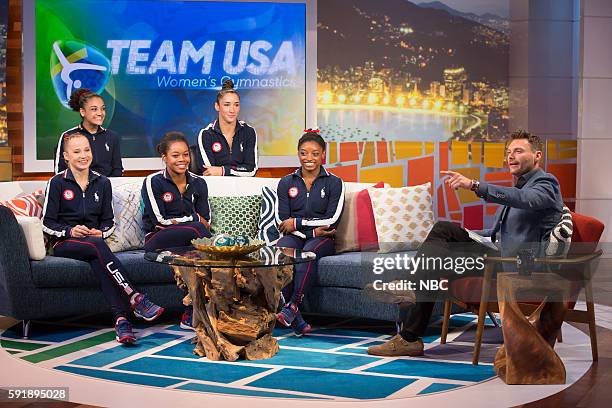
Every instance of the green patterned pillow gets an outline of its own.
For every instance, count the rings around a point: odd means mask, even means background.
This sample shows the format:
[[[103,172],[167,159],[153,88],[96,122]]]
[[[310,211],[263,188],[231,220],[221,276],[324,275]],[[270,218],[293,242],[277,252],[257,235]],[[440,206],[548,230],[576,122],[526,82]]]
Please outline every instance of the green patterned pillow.
[[[208,197],[211,210],[211,231],[213,234],[222,233],[226,233],[234,236],[240,234],[244,234],[252,239],[256,238],[258,230],[258,226],[261,203],[261,195],[254,195],[250,196]]]

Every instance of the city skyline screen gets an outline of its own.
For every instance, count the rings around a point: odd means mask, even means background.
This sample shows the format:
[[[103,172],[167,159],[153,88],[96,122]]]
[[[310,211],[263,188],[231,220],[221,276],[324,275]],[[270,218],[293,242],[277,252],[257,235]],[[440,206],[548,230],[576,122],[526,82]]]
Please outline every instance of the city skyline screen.
[[[366,0],[331,0],[318,3],[318,55],[317,119],[322,132],[329,141],[392,141],[499,140],[506,135],[508,120],[508,76],[509,42],[508,1],[501,1],[489,10],[500,14],[483,11],[482,0],[440,1],[424,2],[401,0],[374,2]]]
[[[0,146],[4,146],[8,143],[6,93],[6,63],[7,41],[8,11],[8,0],[0,0]]]
[[[26,168],[29,160],[34,162],[33,170],[50,171],[57,143],[62,132],[78,124],[81,116],[69,109],[67,102],[74,89],[87,88],[101,94],[106,104],[106,125],[121,137],[121,152],[127,168],[154,168],[160,164],[154,148],[166,131],[180,130],[195,144],[199,130],[218,117],[213,105],[224,80],[232,79],[241,97],[240,119],[252,125],[258,133],[260,156],[294,156],[295,141],[305,127],[306,103],[306,4],[291,2],[199,2],[183,1],[35,0],[35,7],[35,96],[35,149],[26,149]]]

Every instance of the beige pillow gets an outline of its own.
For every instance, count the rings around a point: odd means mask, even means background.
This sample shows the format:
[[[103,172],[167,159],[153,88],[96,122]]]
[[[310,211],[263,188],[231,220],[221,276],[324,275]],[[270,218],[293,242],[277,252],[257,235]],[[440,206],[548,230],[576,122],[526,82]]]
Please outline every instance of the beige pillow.
[[[335,249],[336,253],[359,251],[359,243],[357,237],[357,225],[356,204],[357,192],[345,192],[343,211],[340,221],[336,229],[335,240]]]
[[[143,229],[141,202],[141,195],[142,181],[122,184],[113,188],[113,209],[114,213],[115,229],[111,235],[105,240],[112,252],[117,252],[143,248],[145,235]]]
[[[28,249],[29,258],[33,260],[40,260],[44,259],[46,252],[44,237],[42,229],[42,223],[40,218],[36,217],[16,216],[16,219],[24,234]]]
[[[368,190],[371,198],[379,245],[379,253],[383,253],[416,250],[425,239],[433,226],[434,220],[430,190],[430,182],[422,185],[397,188],[372,189]]]

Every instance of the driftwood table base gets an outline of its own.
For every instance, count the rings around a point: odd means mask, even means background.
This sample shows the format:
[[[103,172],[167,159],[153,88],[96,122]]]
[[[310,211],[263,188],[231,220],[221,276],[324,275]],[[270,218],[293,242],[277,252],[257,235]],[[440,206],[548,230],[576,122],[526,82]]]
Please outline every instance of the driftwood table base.
[[[534,274],[530,276],[520,276],[515,273],[500,273],[497,278],[497,289],[504,341],[504,345],[497,352],[494,363],[495,370],[500,378],[507,384],[566,384],[566,371],[563,363],[553,348],[567,308],[567,302],[563,300],[569,297],[569,283],[557,275],[541,274]],[[518,304],[520,293],[537,293],[554,297],[555,301],[544,300],[531,316],[525,317]]]
[[[267,359],[275,355],[279,349],[277,341],[271,336],[276,321],[275,314],[278,304],[282,287],[292,279],[293,266],[283,266],[254,268],[250,267],[218,268],[207,266],[172,266],[179,287],[187,288],[193,308],[193,326],[197,335],[194,353],[212,360],[234,361],[240,358],[251,360]]]

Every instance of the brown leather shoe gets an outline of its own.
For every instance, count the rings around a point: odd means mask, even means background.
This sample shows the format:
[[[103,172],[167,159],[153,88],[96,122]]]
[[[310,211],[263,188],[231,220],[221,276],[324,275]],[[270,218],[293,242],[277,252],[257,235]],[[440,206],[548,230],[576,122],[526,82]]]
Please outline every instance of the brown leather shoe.
[[[421,339],[411,342],[404,340],[398,333],[390,339],[390,340],[383,344],[368,347],[368,354],[379,356],[411,356],[415,357],[424,355],[424,345]]]

